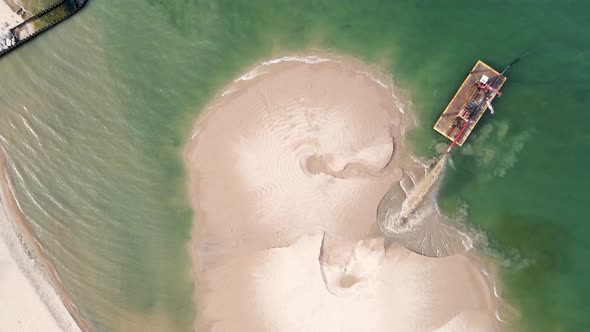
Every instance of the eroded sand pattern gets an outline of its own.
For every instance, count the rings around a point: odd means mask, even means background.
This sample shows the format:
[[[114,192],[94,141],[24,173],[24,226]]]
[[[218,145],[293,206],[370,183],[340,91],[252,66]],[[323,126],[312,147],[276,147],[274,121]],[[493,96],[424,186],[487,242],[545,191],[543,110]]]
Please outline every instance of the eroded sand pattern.
[[[288,61],[265,62],[224,89],[198,120],[185,152],[190,178],[190,192],[196,213],[192,247],[198,312],[195,326],[198,331],[435,331],[493,331],[493,311],[488,288],[477,270],[464,255],[435,258],[420,256],[399,245],[386,245],[376,220],[378,206],[394,184],[404,185],[404,177],[424,177],[424,168],[410,157],[404,146],[402,132],[414,122],[406,112],[401,112],[391,86],[373,70],[352,60],[290,57]],[[400,195],[397,202],[401,206],[406,195]]]

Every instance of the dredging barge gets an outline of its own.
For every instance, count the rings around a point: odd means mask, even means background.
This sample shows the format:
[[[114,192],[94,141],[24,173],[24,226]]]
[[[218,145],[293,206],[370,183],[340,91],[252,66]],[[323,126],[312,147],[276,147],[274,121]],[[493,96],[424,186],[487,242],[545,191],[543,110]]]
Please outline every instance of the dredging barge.
[[[517,59],[510,64],[500,73],[479,59],[468,75],[434,125],[434,129],[452,142],[446,151],[447,155],[455,144],[461,146],[467,139],[487,109],[493,114],[494,110],[491,103],[495,97],[501,97],[500,90],[507,78],[504,75],[512,65],[520,59]]]

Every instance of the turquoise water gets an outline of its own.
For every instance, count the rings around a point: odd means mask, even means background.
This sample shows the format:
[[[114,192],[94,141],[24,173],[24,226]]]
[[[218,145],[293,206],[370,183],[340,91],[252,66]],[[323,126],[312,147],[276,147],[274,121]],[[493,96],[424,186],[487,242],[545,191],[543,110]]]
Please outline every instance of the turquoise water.
[[[355,56],[388,69],[411,101],[423,125],[409,135],[416,153],[431,157],[442,140],[429,128],[478,58],[499,69],[526,50],[530,52],[509,73],[502,98],[495,101],[496,115],[485,117],[467,146],[454,150],[453,161],[441,194],[441,206],[450,213],[467,206],[470,222],[488,234],[490,244],[483,249],[499,258],[505,299],[519,311],[521,319],[512,327],[517,331],[581,331],[590,329],[589,244],[590,228],[585,211],[590,178],[585,170],[590,158],[590,132],[585,127],[590,118],[587,108],[589,100],[590,5],[580,1],[435,2],[431,1],[287,1],[93,0],[81,14],[1,60],[0,71],[5,79],[0,86],[0,141],[7,149],[13,163],[13,178],[21,205],[31,219],[78,306],[99,331],[159,331],[190,331],[193,319],[192,286],[186,245],[189,239],[192,215],[185,192],[185,175],[179,153],[193,120],[216,91],[247,67],[265,58],[312,47]]]

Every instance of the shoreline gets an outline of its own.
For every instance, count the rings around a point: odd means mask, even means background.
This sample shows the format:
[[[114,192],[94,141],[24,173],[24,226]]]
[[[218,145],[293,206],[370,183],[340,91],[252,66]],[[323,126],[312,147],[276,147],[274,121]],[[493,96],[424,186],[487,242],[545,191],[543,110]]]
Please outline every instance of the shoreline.
[[[31,270],[21,267],[24,262],[14,259],[26,276],[29,282],[33,284],[43,304],[50,310],[60,327],[67,331],[93,332],[94,330],[90,324],[82,315],[71,299],[69,293],[61,281],[50,259],[44,251],[38,240],[30,223],[26,220],[26,216],[22,213],[14,195],[9,176],[8,159],[4,147],[0,146],[0,188],[1,192],[0,209],[4,210],[9,220],[0,220],[0,222],[6,222],[8,227],[12,229],[22,253],[26,253],[27,258],[35,263]],[[41,290],[45,293],[53,293],[54,297],[50,294],[44,297],[39,294]],[[51,287],[51,291],[47,292],[47,287]]]
[[[399,245],[387,246],[375,219],[379,203],[395,182],[410,179],[415,183],[426,175],[425,166],[406,150],[405,130],[416,125],[416,120],[397,97],[395,85],[389,76],[353,58],[313,53],[308,56],[285,56],[261,62],[221,89],[194,122],[193,129],[184,149],[184,159],[189,175],[189,192],[195,213],[190,247],[196,288],[197,315],[195,329],[200,330],[238,328],[232,320],[241,321],[243,331],[296,331],[312,328],[289,318],[290,314],[275,308],[286,305],[294,313],[315,303],[324,303],[323,329],[355,326],[360,329],[363,321],[375,324],[369,330],[380,331],[384,327],[412,331],[434,328],[445,332],[461,324],[490,331],[495,329],[492,293],[489,284],[467,255],[459,254],[442,258],[430,258],[418,255]],[[405,308],[394,321],[377,303],[387,303],[400,307],[431,291],[433,298],[420,298],[425,308],[433,301],[443,301],[443,307],[433,307],[428,320],[417,322],[411,318],[420,313]],[[352,325],[335,325],[343,322],[330,320],[331,308],[351,310],[351,315],[344,315]],[[422,280],[413,280],[412,275],[424,273],[422,269],[438,272]],[[410,291],[391,284],[388,280],[409,281]],[[283,287],[297,288],[291,295],[281,293]],[[308,266],[303,274],[292,266]],[[457,296],[447,292],[456,287]],[[237,299],[233,305],[227,305],[231,298]],[[358,301],[344,300],[353,295]],[[319,259],[321,272],[315,270]]]

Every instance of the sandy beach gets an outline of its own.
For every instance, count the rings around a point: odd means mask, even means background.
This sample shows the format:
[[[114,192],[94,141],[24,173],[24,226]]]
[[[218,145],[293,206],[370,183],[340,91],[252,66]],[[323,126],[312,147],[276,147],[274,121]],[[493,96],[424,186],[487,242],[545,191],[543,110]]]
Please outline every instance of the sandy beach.
[[[92,331],[90,325],[81,315],[70,299],[68,294],[61,282],[49,259],[39,244],[30,225],[20,210],[11,190],[10,181],[8,177],[7,162],[4,150],[0,148],[0,282],[0,331],[30,332],[47,331]]]
[[[8,33],[9,29],[14,27],[20,23],[24,21],[22,17],[14,12],[14,11],[8,4],[5,0],[0,0],[0,37]]]
[[[189,190],[195,214],[191,251],[196,288],[197,311],[195,329],[203,331],[494,331],[494,311],[488,287],[480,273],[466,256],[458,254],[442,258],[431,258],[416,254],[398,245],[388,245],[375,221],[379,204],[392,185],[406,183],[408,178],[419,179],[425,175],[425,168],[406,151],[403,133],[415,124],[409,110],[397,95],[392,81],[374,69],[350,58],[316,56],[286,57],[261,63],[224,88],[197,120],[184,153],[190,179]]]

